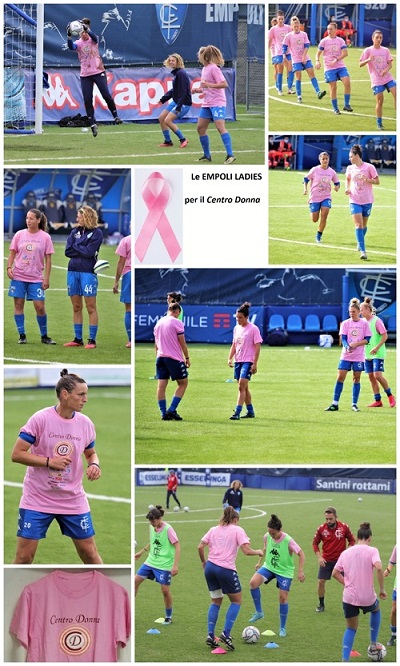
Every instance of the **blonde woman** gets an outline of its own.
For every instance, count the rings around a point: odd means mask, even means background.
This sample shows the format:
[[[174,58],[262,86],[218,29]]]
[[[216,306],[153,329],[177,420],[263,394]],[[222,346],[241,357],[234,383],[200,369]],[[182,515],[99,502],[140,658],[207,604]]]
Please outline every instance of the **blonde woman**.
[[[96,349],[96,338],[98,326],[98,316],[96,302],[98,279],[93,269],[98,257],[98,253],[103,240],[103,233],[98,227],[98,216],[96,211],[89,206],[83,206],[77,212],[77,226],[71,232],[67,240],[65,254],[69,259],[67,279],[68,292],[73,308],[74,340],[64,344],[64,347],[80,347],[84,345],[83,338],[83,298],[89,317],[89,337],[85,349]]]
[[[243,496],[242,489],[243,485],[240,480],[234,480],[226,491],[223,498],[223,505],[226,509],[226,507],[231,506],[235,511],[239,513],[242,507],[243,501]]]
[[[189,111],[192,104],[191,87],[190,79],[184,68],[184,60],[179,54],[175,53],[169,56],[163,63],[165,67],[171,68],[171,73],[174,77],[172,87],[167,93],[160,98],[159,103],[163,104],[168,101],[168,106],[160,113],[159,120],[164,137],[164,141],[159,147],[172,147],[173,145],[170,134],[170,130],[177,136],[180,142],[180,148],[185,148],[188,142],[175,122],[175,119],[184,117]]]

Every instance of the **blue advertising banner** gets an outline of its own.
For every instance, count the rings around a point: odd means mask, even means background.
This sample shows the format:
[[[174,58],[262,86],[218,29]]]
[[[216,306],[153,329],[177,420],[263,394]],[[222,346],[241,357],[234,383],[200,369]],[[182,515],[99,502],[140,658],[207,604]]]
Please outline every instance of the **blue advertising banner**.
[[[254,61],[265,62],[265,6],[261,4],[249,4],[247,7],[247,38],[247,59]]]

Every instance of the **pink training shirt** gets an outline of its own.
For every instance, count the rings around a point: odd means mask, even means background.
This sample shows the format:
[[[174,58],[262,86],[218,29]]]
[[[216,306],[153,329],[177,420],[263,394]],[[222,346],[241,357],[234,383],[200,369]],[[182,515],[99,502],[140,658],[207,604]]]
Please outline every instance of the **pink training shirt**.
[[[168,357],[179,361],[183,361],[183,355],[178,336],[184,334],[184,326],[183,322],[171,315],[167,314],[167,316],[163,317],[159,320],[154,328],[154,334],[157,351],[157,357]]]
[[[344,578],[343,602],[356,606],[369,606],[375,603],[377,596],[374,589],[374,565],[381,561],[377,548],[362,544],[356,544],[342,553],[334,567],[343,574]]]
[[[122,275],[126,274],[127,272],[131,271],[131,235],[128,235],[121,240],[115,252],[118,256],[125,257],[125,262],[124,267],[122,271]]]
[[[372,183],[367,183],[364,178],[372,179],[377,177],[378,175],[376,168],[371,163],[364,162],[359,166],[354,165],[356,164],[349,165],[346,170],[346,181],[349,176],[350,178],[350,202],[362,205],[374,202],[373,187]]]
[[[330,38],[329,36],[322,39],[317,48],[323,52],[324,71],[328,71],[338,69],[345,66],[343,60],[336,62],[336,60],[341,54],[342,50],[347,48],[345,41],[339,37]]]
[[[251,542],[244,530],[237,525],[233,524],[223,526],[219,525],[210,529],[201,539],[203,543],[207,544],[209,549],[208,560],[214,564],[232,570],[236,570],[236,560],[238,549],[243,545]]]
[[[366,319],[360,319],[357,321],[353,321],[350,317],[341,323],[339,335],[347,335],[347,341],[349,345],[352,342],[360,342],[366,337],[371,335],[370,325]],[[353,362],[364,362],[365,358],[365,346],[359,346],[347,353],[343,346],[340,359]]]
[[[238,324],[234,327],[233,334],[233,341],[235,345],[235,362],[254,362],[256,346],[255,345],[259,343],[262,344],[263,340],[258,327],[250,322],[249,321],[245,327]]]
[[[269,30],[268,34],[268,38],[270,45],[271,55],[272,57],[282,55],[282,46],[285,35],[292,31],[290,25],[285,24],[282,26],[275,25]]]
[[[372,56],[373,60],[367,63],[367,67],[371,81],[371,87],[379,85],[383,85],[393,80],[393,77],[390,71],[382,77],[383,71],[393,59],[389,51],[386,47],[380,46],[377,50],[373,45],[364,50],[360,57],[360,63]]]
[[[213,107],[226,106],[226,96],[224,88],[203,88],[203,98],[202,107]],[[209,83],[221,83],[225,81],[225,78],[220,68],[215,63],[211,63],[202,68],[201,79]]]
[[[337,174],[331,167],[324,169],[321,166],[317,165],[310,170],[306,177],[310,182],[310,195],[308,201],[310,203],[318,203],[323,201],[325,199],[331,199],[331,184],[339,181]]]
[[[125,647],[131,631],[130,602],[127,590],[102,573],[90,570],[82,573],[55,571],[24,588],[15,609],[9,630],[27,650],[26,662],[58,663],[63,662],[117,662],[117,651],[118,645]]]
[[[55,514],[66,514],[70,515],[84,513],[90,510],[87,498],[82,485],[83,470],[82,455],[86,448],[95,441],[96,435],[94,425],[88,417],[76,411],[72,419],[66,419],[58,415],[54,406],[36,412],[21,429],[20,433],[26,433],[35,437],[35,441],[31,446],[32,453],[45,457],[68,456],[72,458],[72,464],[63,471],[50,469],[46,467],[27,467],[23,485],[23,492],[20,504],[20,508]]]
[[[10,245],[10,249],[16,252],[13,269],[13,279],[20,281],[33,283],[42,282],[43,278],[44,264],[45,257],[54,253],[54,249],[52,241],[48,233],[40,230],[36,233],[29,232],[28,229],[23,229],[15,233]]]
[[[104,72],[105,68],[101,57],[99,53],[98,44],[92,40],[89,35],[89,39],[85,40],[81,38],[74,42],[77,48],[77,53],[80,63],[81,70],[80,71],[80,76],[83,77],[94,75]]]
[[[298,33],[291,31],[284,37],[283,44],[288,45],[288,51],[292,54],[292,63],[299,63],[303,62],[303,58],[305,50],[305,45],[309,43],[309,39],[307,35],[303,30]]]

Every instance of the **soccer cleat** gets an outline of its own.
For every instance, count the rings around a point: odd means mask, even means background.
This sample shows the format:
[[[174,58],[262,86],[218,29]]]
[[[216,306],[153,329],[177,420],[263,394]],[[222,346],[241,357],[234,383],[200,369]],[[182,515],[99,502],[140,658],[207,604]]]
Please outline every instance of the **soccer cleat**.
[[[343,108],[343,111],[349,112],[353,112],[353,108],[349,105],[345,105]]]
[[[232,155],[227,155],[226,160],[225,158],[224,164],[233,164],[236,160],[236,158]]]
[[[285,637],[287,635],[286,630],[285,628],[281,628],[279,631],[279,636],[281,637]]]
[[[131,347],[131,341],[128,341],[125,345],[126,348],[130,349]]]
[[[208,156],[204,155],[197,160],[201,162],[203,161],[212,162],[212,160],[211,156]]]
[[[73,341],[69,342],[63,344],[63,347],[80,347],[84,345],[83,340],[75,337]]]
[[[209,634],[206,639],[206,644],[210,647],[215,648],[219,647],[219,643],[217,639]]]
[[[240,416],[234,412],[232,416],[228,418],[230,418],[230,420],[240,420]]]
[[[185,148],[188,144],[188,140],[185,138],[181,140],[180,141],[180,148]]]
[[[329,411],[334,412],[332,411],[337,411],[339,410],[339,406],[334,404],[331,404],[329,407],[325,408],[324,412],[325,411]]]
[[[395,646],[396,644],[396,636],[394,635],[392,635],[387,643],[388,646]]]
[[[321,91],[317,93],[317,96],[320,101],[326,94],[326,91]]]
[[[92,126],[91,124],[91,130],[94,137],[97,137],[98,133],[98,128],[97,124],[93,124]]]
[[[383,125],[378,125],[377,128],[377,130],[384,130],[385,128],[384,129]]]
[[[320,243],[322,242],[320,236],[319,238],[318,233],[315,238],[316,243]]]
[[[18,344],[27,344],[27,341],[26,334],[20,334],[18,342]]]
[[[163,623],[163,625],[168,625],[172,624],[172,618],[170,617],[167,618],[166,617]]]
[[[279,90],[277,91],[279,96],[285,95],[284,94],[282,90],[281,90]]]
[[[123,123],[123,122],[119,117],[115,117],[114,121],[115,125],[119,125]]]
[[[396,403],[395,397],[393,395],[389,395],[388,398],[390,406],[391,407],[395,407]]]
[[[361,411],[357,405],[355,404],[353,404],[351,408],[352,410],[352,411],[356,412],[360,412]]]
[[[96,348],[96,341],[93,339],[88,339],[86,346],[85,344],[85,349],[92,349]]]
[[[224,632],[222,632],[219,638],[226,646],[229,650],[234,650],[235,648],[233,644],[232,638],[230,636],[226,636]]]
[[[333,110],[336,115],[341,115],[341,113],[339,109],[335,109]]]
[[[163,143],[159,144],[159,147],[171,147],[173,146],[173,142],[171,141],[164,141]]]
[[[302,103],[302,97],[300,96],[298,96],[298,103]]]
[[[168,416],[168,420],[182,421],[183,419],[176,411],[172,411],[168,410],[167,409],[166,416]]]
[[[377,401],[375,401],[367,406],[370,408],[381,407],[383,407],[383,404],[381,400]]]
[[[325,610],[325,606],[321,604],[314,610],[318,613],[324,612]]]
[[[250,419],[255,418],[255,414],[253,411],[252,413],[248,412],[246,414],[240,417],[240,418],[245,419]]]
[[[161,416],[161,420],[166,421],[167,421],[171,420],[169,416],[168,412],[167,412]]]
[[[366,262],[367,258],[367,255],[365,251],[362,251],[360,254],[360,259],[365,260]]]
[[[292,95],[296,94],[295,90],[293,88],[289,88],[287,92],[287,94]]]
[[[248,621],[252,623],[257,621],[260,619],[264,618],[264,614],[261,610],[261,612],[256,611],[253,615]]]
[[[45,335],[41,336],[41,341],[43,344],[50,345],[55,345],[56,343],[55,341],[51,339],[48,335]]]

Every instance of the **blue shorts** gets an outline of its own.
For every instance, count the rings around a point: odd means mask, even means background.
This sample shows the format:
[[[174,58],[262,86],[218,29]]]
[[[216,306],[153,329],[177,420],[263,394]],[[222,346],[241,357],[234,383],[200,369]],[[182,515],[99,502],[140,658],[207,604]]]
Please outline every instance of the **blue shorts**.
[[[173,380],[184,379],[188,377],[188,369],[183,361],[178,361],[174,359],[167,357],[157,357],[156,362],[156,378],[162,380],[167,380],[169,379]]]
[[[235,362],[234,369],[234,376],[235,380],[246,379],[250,382],[251,374],[252,362]]]
[[[266,567],[262,567],[256,571],[259,574],[267,580],[264,580],[264,584],[268,584],[271,580],[276,579],[276,588],[284,590],[289,591],[292,583],[292,579],[280,575],[269,570]]]
[[[328,83],[340,80],[345,77],[349,77],[349,75],[348,71],[346,67],[340,67],[340,68],[332,70],[327,70],[325,73],[325,82]]]
[[[273,56],[271,60],[272,64],[273,65],[282,64],[283,62],[283,55],[275,55],[277,56]],[[288,56],[289,55],[285,56],[288,57]]]
[[[325,566],[320,566],[318,572],[317,579],[320,580],[330,580],[332,576],[332,572],[335,566],[337,559],[336,561],[326,562]]]
[[[200,109],[199,118],[204,118],[212,121],[219,120],[224,120],[226,116],[226,106],[217,106],[213,107],[203,107]]]
[[[205,565],[204,572],[209,591],[212,598],[216,598],[221,597],[220,590],[224,594],[232,594],[240,592],[242,590],[237,571],[216,565],[208,560]]]
[[[372,89],[374,95],[379,94],[377,93],[382,93],[386,90],[388,92],[389,92],[391,88],[396,87],[396,81],[392,80],[385,84],[381,85],[373,86]]]
[[[343,369],[348,371],[353,370],[353,372],[360,372],[364,371],[364,362],[352,362],[347,360],[341,359],[340,360],[338,365],[338,369]]]
[[[154,580],[161,585],[171,585],[172,576],[171,571],[158,569],[159,568],[152,567],[144,563],[139,569],[136,574],[137,575],[144,579]]]
[[[312,62],[311,60],[307,60],[305,64],[301,62],[295,63],[294,62],[292,67],[294,72],[299,71],[301,71],[312,68],[313,66]]]
[[[67,278],[68,296],[74,296],[76,295],[88,297],[93,297],[97,296],[98,281],[97,274],[92,273],[72,271],[68,271]]]
[[[392,597],[392,601],[396,601],[397,599],[397,592],[396,587],[394,590],[393,588]]]
[[[368,217],[371,215],[372,209],[372,203],[364,204],[362,205],[354,203],[350,203],[350,212],[352,215],[361,213],[363,217]]]
[[[376,372],[384,372],[384,359],[380,358],[375,358],[371,359],[366,359],[364,363],[365,367],[365,372],[369,373]]]
[[[188,113],[191,108],[191,105],[182,105],[181,109],[178,113],[176,110],[177,103],[172,100],[170,100],[166,108],[168,111],[176,115],[177,117],[182,118]]]
[[[42,282],[33,283],[16,280],[12,280],[9,287],[8,296],[15,298],[25,299],[28,301],[45,301],[45,293],[42,287]]]
[[[331,199],[326,198],[328,199],[325,199],[321,202],[313,202],[309,204],[310,213],[319,212],[322,207],[331,208],[332,203]]]
[[[373,605],[367,606],[355,606],[344,602],[342,603],[345,619],[350,618],[358,616],[361,609],[364,615],[369,612],[377,611],[379,607],[379,601],[377,598]]]
[[[63,535],[76,539],[85,539],[93,536],[95,533],[93,526],[90,512],[86,513],[70,515],[47,513],[20,508],[19,512],[17,536],[24,538],[36,540],[46,538],[46,534],[49,527],[53,520],[57,521]]]
[[[120,298],[120,302],[127,303],[131,303],[132,299],[131,288],[131,270],[122,276]]]

